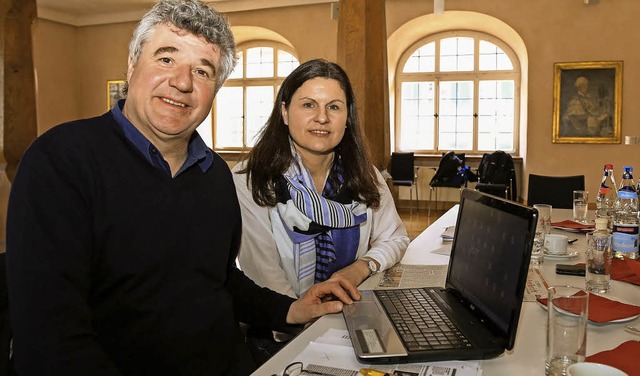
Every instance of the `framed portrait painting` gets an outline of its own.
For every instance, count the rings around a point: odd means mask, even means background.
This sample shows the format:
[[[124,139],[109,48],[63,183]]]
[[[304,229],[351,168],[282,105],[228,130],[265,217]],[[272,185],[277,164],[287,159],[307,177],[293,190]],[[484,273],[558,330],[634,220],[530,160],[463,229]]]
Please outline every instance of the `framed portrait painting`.
[[[124,92],[125,84],[125,80],[108,80],[107,83],[107,110],[111,109],[119,99],[122,99],[126,97],[126,94]]]
[[[620,143],[621,137],[621,123],[622,61],[613,61],[609,62],[589,62],[555,63],[554,68],[553,119],[553,143],[598,143],[605,144]]]

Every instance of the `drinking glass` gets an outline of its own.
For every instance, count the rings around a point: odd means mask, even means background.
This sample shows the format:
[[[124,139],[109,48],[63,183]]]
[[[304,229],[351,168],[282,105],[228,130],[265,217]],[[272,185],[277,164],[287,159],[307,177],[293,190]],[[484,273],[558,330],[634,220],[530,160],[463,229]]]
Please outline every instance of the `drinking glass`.
[[[586,233],[586,250],[585,254],[586,264],[586,290],[599,293],[607,293],[610,289],[610,280],[612,260],[612,235],[604,233],[596,233],[595,236],[591,233]]]
[[[587,224],[588,199],[588,191],[580,190],[574,190],[573,193],[573,220],[578,223]]]
[[[549,376],[567,375],[566,368],[575,363],[584,362],[586,353],[588,311],[589,293],[583,289],[570,286],[553,286],[548,289],[548,311],[545,374]]]
[[[543,264],[544,260],[544,249],[545,237],[550,231],[550,229],[552,206],[547,204],[536,204],[532,206],[538,211],[538,219],[535,232],[534,244],[532,249],[531,260],[531,264],[535,266]]]

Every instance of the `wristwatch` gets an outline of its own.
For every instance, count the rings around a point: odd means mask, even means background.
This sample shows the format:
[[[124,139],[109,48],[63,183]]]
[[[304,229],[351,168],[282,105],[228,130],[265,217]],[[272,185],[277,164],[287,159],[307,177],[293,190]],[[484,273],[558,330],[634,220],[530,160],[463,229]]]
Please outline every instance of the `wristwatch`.
[[[369,270],[370,270],[370,275],[378,272],[379,270],[379,265],[373,258],[365,256],[360,259],[366,262],[367,262]]]

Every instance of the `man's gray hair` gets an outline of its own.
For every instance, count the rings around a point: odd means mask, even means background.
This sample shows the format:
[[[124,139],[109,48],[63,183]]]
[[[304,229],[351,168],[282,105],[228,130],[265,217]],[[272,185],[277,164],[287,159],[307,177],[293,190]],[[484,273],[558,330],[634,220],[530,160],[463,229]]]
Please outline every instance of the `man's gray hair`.
[[[196,35],[204,38],[209,42],[220,47],[220,68],[216,75],[216,91],[221,87],[236,65],[237,59],[234,38],[227,20],[224,16],[199,0],[160,0],[143,17],[134,31],[129,47],[129,57],[133,65],[137,63],[144,45],[157,25],[164,24],[170,24]]]

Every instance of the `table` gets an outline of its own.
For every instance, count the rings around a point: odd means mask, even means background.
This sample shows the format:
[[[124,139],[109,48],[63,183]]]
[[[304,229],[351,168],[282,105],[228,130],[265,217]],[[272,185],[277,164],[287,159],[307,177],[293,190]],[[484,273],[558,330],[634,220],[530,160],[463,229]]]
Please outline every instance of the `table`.
[[[493,376],[534,375],[538,376],[544,373],[544,364],[546,333],[546,311],[534,302],[523,302],[514,349],[503,354],[497,358],[481,361],[484,374]],[[323,334],[328,328],[346,329],[342,314],[333,314],[324,316],[311,325],[268,361],[252,374],[256,376],[279,374],[309,343]],[[440,234],[447,226],[454,225],[457,218],[458,206],[456,205],[426,229],[411,242],[401,263],[408,264],[447,265],[450,257],[431,253],[431,251],[441,246]],[[638,336],[625,332],[622,328],[630,323],[620,323],[598,326],[589,324],[587,338],[587,356],[605,350],[611,349],[628,340],[639,340]],[[552,232],[568,235],[569,239],[579,238],[570,248],[580,251],[578,256],[569,260],[556,261],[546,259],[540,269],[549,285],[572,285],[584,287],[584,277],[559,275],[555,274],[555,264],[560,263],[572,263],[584,262],[585,235],[552,230]],[[640,287],[625,282],[611,281],[611,291],[604,296],[630,304],[640,305]],[[573,212],[569,209],[552,209],[552,223],[570,218]],[[365,289],[376,285],[375,276],[366,280],[360,288]],[[629,324],[638,325],[640,320],[636,319]],[[591,219],[594,213],[589,212]]]

